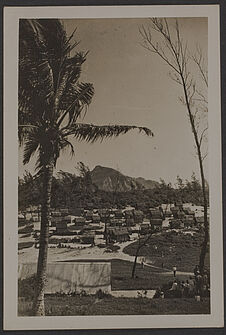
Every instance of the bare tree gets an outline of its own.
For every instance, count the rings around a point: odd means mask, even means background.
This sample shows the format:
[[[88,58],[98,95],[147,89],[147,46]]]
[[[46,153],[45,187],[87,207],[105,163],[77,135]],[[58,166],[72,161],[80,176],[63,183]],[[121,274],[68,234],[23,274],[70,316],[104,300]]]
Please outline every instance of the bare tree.
[[[201,273],[203,272],[206,254],[208,249],[209,231],[207,213],[207,208],[208,202],[206,188],[206,184],[203,165],[203,161],[207,154],[203,148],[204,141],[208,128],[207,116],[208,108],[207,102],[208,78],[207,68],[205,62],[201,49],[197,47],[197,51],[195,55],[190,55],[187,42],[185,42],[181,36],[179,25],[177,19],[172,29],[167,19],[157,18],[151,18],[148,26],[141,26],[139,30],[143,40],[142,45],[144,48],[160,57],[170,69],[170,78],[181,86],[183,94],[179,99],[185,106],[188,117],[194,138],[195,146],[199,164],[202,189],[204,210],[204,238],[201,249],[199,263]],[[192,63],[197,67],[196,75],[190,71],[190,67]],[[153,40],[153,31],[157,37]]]
[[[135,276],[136,267],[137,263],[137,259],[139,255],[139,253],[142,247],[146,246],[146,245],[150,239],[152,235],[153,231],[148,231],[146,236],[144,237],[141,236],[141,232],[139,230],[138,237],[138,242],[136,251],[133,265],[132,272],[132,273],[131,277],[134,278]]]

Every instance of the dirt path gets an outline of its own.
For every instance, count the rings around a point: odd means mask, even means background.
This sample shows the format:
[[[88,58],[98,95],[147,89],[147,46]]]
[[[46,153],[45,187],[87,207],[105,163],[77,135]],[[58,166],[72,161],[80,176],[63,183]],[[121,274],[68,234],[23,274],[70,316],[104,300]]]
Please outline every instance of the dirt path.
[[[162,273],[164,275],[168,275],[169,273],[173,273],[173,271],[169,269],[155,266],[147,263],[144,263],[144,265],[149,267],[165,271],[166,272],[159,272]],[[191,276],[195,275],[191,272],[176,271],[176,274],[179,275],[185,275]]]

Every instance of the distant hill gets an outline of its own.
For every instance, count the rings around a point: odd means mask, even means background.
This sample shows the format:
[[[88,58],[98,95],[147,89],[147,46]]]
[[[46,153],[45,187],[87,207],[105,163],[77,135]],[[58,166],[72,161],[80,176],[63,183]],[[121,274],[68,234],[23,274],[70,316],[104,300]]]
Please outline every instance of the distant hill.
[[[155,181],[145,179],[141,177],[135,178],[123,175],[123,174],[112,168],[105,167],[97,165],[91,172],[92,182],[101,190],[112,192],[125,192],[133,190],[144,189],[152,189],[156,187],[159,183]]]

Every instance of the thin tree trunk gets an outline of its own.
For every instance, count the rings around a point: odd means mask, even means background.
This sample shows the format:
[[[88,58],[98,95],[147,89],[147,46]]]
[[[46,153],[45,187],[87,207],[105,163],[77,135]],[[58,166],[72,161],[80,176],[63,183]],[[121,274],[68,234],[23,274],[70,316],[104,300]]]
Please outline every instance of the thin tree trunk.
[[[201,249],[199,262],[199,266],[201,274],[203,274],[205,262],[205,258],[207,251],[209,239],[209,229],[207,213],[207,201],[205,185],[205,180],[204,176],[202,160],[201,159],[201,155],[199,155],[200,167],[201,174],[202,188],[203,193],[204,209],[204,238]]]
[[[201,146],[198,137],[197,131],[195,127],[194,120],[190,108],[189,100],[187,94],[186,85],[184,81],[182,74],[181,76],[183,84],[184,93],[190,121],[195,141],[199,163],[201,179],[203,197],[204,213],[204,238],[201,249],[199,261],[199,265],[201,274],[203,273],[205,261],[205,256],[206,256],[209,238],[209,231],[207,213],[207,200],[206,193],[205,180],[204,173],[202,156],[201,151]]]
[[[36,284],[35,295],[33,306],[33,312],[35,316],[45,316],[44,299],[44,293],[46,281],[47,262],[48,248],[49,232],[50,210],[51,192],[53,172],[53,163],[45,167],[43,173],[43,198],[41,210],[41,225],[39,245],[39,252],[37,270]]]
[[[135,256],[134,263],[133,264],[132,275],[132,279],[134,279],[135,275],[136,266],[137,262],[137,259],[139,251],[138,251]]]

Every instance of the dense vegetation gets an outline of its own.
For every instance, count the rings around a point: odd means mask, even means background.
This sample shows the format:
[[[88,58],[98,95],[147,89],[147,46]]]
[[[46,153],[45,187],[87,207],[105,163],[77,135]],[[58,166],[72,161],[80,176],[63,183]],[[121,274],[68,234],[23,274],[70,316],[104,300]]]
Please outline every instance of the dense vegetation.
[[[99,189],[92,181],[89,169],[81,163],[78,165],[79,175],[61,171],[53,178],[51,206],[55,208],[62,207],[72,208],[81,207],[87,208],[91,207],[98,208],[103,207],[108,208],[114,206],[123,207],[129,204],[144,211],[151,207],[155,207],[163,203],[174,203],[178,201],[195,203],[197,205],[202,205],[202,190],[198,179],[193,174],[190,181],[184,181],[178,177],[176,182],[176,186],[174,187],[163,180],[153,189],[141,190],[133,190],[126,192],[107,192]],[[41,190],[39,177],[33,177],[28,171],[23,178],[19,178],[19,209],[21,210],[30,205],[36,205],[40,204],[41,194]]]

